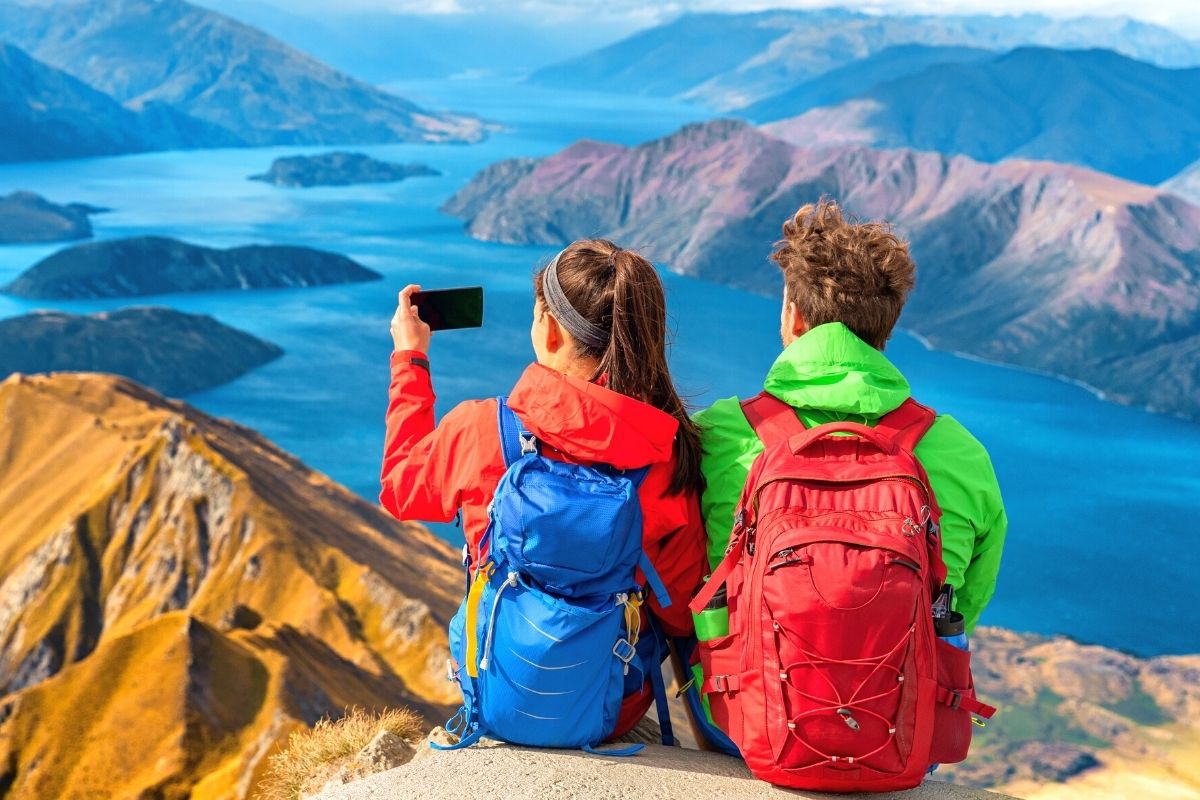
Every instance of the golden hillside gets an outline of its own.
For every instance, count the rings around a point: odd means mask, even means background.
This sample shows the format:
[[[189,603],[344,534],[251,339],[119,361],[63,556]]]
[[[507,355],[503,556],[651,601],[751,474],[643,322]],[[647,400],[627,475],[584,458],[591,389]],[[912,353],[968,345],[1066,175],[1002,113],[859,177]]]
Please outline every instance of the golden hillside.
[[[1102,646],[1082,644],[1062,637],[1049,637],[981,627],[972,642],[974,676],[981,695],[1000,709],[984,730],[977,730],[967,762],[942,768],[938,775],[958,783],[993,788],[1031,800],[1108,800],[1115,797],[1142,800],[1200,800],[1200,655],[1171,655],[1142,659]]]
[[[252,792],[269,754],[292,730],[353,704],[369,707],[406,705],[435,718],[458,699],[444,676],[446,629],[461,582],[450,547],[419,526],[401,524],[253,433],[116,377],[70,373],[33,377],[12,376],[0,384],[0,795],[21,798],[122,797],[246,797]]]

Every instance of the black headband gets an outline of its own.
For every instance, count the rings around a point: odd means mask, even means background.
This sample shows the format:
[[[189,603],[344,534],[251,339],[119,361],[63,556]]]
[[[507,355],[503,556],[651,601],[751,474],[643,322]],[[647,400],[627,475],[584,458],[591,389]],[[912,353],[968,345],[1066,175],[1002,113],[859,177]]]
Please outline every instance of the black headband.
[[[602,328],[593,324],[576,311],[567,298],[560,285],[557,273],[559,259],[566,250],[562,250],[543,272],[543,293],[547,306],[561,325],[577,340],[594,350],[603,350],[607,348],[611,335]]]

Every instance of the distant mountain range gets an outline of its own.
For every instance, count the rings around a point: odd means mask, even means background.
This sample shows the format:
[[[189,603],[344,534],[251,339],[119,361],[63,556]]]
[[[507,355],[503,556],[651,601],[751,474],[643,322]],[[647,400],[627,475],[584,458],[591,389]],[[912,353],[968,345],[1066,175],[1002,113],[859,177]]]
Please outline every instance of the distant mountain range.
[[[853,98],[883,83],[918,73],[934,65],[977,62],[997,57],[996,51],[975,47],[951,46],[931,46],[919,44],[907,44],[890,47],[825,73],[739,110],[740,114],[756,122],[763,123],[795,116],[816,107],[834,105]]]
[[[252,245],[227,249],[208,248],[165,237],[146,236],[91,242],[63,249],[38,262],[2,289],[9,294],[34,299],[71,299],[105,297],[126,297],[211,290],[301,287],[377,280],[382,276],[341,255],[304,247],[276,245]]]
[[[106,210],[80,203],[56,204],[32,192],[16,191],[0,198],[0,244],[50,242],[89,238],[93,234],[89,216]]]
[[[571,57],[614,41],[634,26],[626,24],[618,30],[602,24],[579,25],[549,15],[535,16],[511,13],[503,4],[476,4],[466,13],[421,13],[418,4],[392,4],[392,8],[363,4],[353,7],[331,3],[323,5],[295,4],[291,8],[259,0],[197,0],[197,4],[213,9],[251,25],[347,73],[380,84],[404,80],[442,78],[465,74],[520,75],[538,67]]]
[[[669,23],[637,33],[611,45],[536,71],[530,80],[544,85],[687,98],[721,110],[741,109],[834,70],[898,45],[951,46],[1006,50],[1025,45],[1065,48],[1107,48],[1161,66],[1200,66],[1200,45],[1161,27],[1124,18],[1082,17],[1064,20],[1031,13],[1018,16],[865,14],[839,8],[805,11],[768,11],[745,14],[686,14]]]
[[[993,161],[1015,156],[1081,164],[1135,181],[1157,185],[1200,157],[1200,68],[1164,69],[1105,50],[1067,51],[1042,48],[1021,48],[993,58],[962,63],[937,63],[921,71],[883,82],[837,105],[818,109],[769,125],[767,130],[793,143],[858,143],[884,147],[911,147]]]
[[[890,220],[912,241],[919,281],[901,323],[941,347],[1068,376],[1100,388],[1112,399],[1200,419],[1200,208],[1168,193],[1077,167],[1015,159],[994,165],[927,152],[857,148],[801,149],[738,121],[717,121],[685,127],[671,136],[633,148],[583,141],[545,159],[503,161],[484,170],[446,204],[445,210],[464,219],[472,236],[500,242],[559,244],[577,237],[602,234],[644,251],[672,270],[758,291],[777,293],[781,279],[766,258],[783,222],[801,205],[829,194],[860,216]]]
[[[81,316],[54,311],[40,311],[0,321],[0,380],[14,372],[89,371],[123,375],[171,396],[182,396],[223,384],[283,355],[279,347],[204,315],[189,314],[163,307],[135,307]]]
[[[486,126],[475,117],[431,111],[340,72],[245,24],[180,0],[67,0],[41,4],[0,2],[0,28],[5,39],[51,67],[66,72],[86,85],[54,83],[51,102],[24,96],[25,83],[13,67],[8,90],[14,107],[46,105],[68,121],[66,156],[197,146],[291,144],[374,143],[402,141],[475,141],[485,136]],[[15,143],[6,130],[0,152],[22,146],[39,148],[24,158],[62,157],[54,140],[39,146],[37,131],[58,132],[49,119],[41,127],[18,130]],[[76,133],[77,117],[91,124]],[[50,81],[50,76],[39,75],[35,88]],[[148,124],[139,125],[134,113],[148,117]]]
[[[160,149],[230,146],[242,143],[242,139],[229,130],[198,119],[161,102],[147,102],[135,111],[72,76],[39,61],[15,46],[0,43],[0,113],[4,119],[0,132],[0,161],[45,160],[91,156],[101,156]],[[0,6],[0,31],[4,26],[5,6]]]
[[[124,379],[82,372],[48,376],[12,376],[0,383],[0,577],[0,788],[11,798],[246,798],[253,795],[271,756],[296,731],[355,706],[372,709],[407,705],[430,721],[444,719],[457,693],[445,678],[446,628],[459,598],[461,579],[451,548],[419,525],[399,522],[247,429],[209,416]]]

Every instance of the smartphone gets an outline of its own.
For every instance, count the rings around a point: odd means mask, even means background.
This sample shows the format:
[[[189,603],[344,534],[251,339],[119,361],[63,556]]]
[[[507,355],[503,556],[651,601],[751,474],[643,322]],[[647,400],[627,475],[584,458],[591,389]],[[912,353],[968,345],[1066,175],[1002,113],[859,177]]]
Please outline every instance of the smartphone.
[[[415,292],[411,297],[412,304],[417,307],[420,319],[428,324],[432,331],[481,327],[483,322],[483,288],[479,286],[461,288]]]

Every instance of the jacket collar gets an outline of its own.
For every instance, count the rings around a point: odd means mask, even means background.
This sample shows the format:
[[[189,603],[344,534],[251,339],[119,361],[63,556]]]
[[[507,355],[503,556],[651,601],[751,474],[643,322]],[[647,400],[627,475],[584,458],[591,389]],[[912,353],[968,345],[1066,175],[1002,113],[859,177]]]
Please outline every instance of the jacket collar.
[[[539,364],[531,364],[514,387],[507,403],[539,440],[576,460],[609,464],[619,469],[637,468],[671,459],[678,421],[670,415],[648,404],[593,383],[569,376]]]
[[[794,407],[822,410],[834,413],[878,417],[896,408],[910,396],[910,385],[900,372],[882,353],[860,339],[842,323],[835,322],[815,327],[800,336],[783,351],[770,368],[763,389]]]

